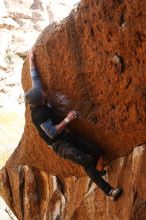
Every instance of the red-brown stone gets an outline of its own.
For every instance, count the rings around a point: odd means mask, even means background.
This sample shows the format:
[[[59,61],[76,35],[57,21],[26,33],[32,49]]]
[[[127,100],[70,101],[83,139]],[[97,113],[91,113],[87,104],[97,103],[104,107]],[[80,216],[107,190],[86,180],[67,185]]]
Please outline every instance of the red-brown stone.
[[[25,220],[38,219],[56,219],[60,217],[62,219],[92,219],[146,220],[146,190],[145,183],[146,179],[145,170],[145,159],[146,153],[145,149],[146,135],[145,125],[146,121],[146,75],[144,64],[146,59],[145,54],[145,16],[146,2],[143,0],[136,0],[132,2],[129,0],[111,0],[107,1],[103,0],[83,0],[79,5],[70,15],[59,24],[55,23],[47,27],[42,33],[36,43],[35,48],[35,62],[39,71],[44,90],[58,113],[63,119],[70,110],[75,109],[80,113],[80,118],[75,121],[71,124],[71,129],[83,135],[90,140],[94,141],[103,148],[109,161],[107,178],[112,185],[119,185],[123,187],[124,193],[120,200],[114,203],[107,198],[89,181],[81,167],[77,166],[69,161],[59,158],[44,142],[39,136],[31,120],[29,107],[26,108],[26,123],[24,133],[19,145],[0,174],[1,189],[1,194],[18,217]],[[26,60],[23,70],[22,79],[22,84],[25,92],[31,88],[31,83],[28,64],[28,60]],[[55,176],[59,177],[58,184]]]

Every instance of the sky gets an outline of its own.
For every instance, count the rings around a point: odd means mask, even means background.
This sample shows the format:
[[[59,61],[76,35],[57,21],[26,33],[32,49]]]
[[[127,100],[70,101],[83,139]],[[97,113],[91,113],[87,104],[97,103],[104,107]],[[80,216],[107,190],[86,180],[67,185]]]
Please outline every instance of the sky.
[[[77,3],[78,2],[80,2],[80,0],[50,0],[51,6],[50,4],[51,8],[51,9],[54,15],[54,19],[55,21],[59,21],[63,19],[64,17],[68,16],[69,13],[73,7],[73,5]]]
[[[70,0],[70,1],[72,4],[73,5],[77,3],[78,2],[80,1],[78,0]]]
[[[52,3],[63,3],[67,5],[72,5],[72,6],[81,0],[51,0]]]

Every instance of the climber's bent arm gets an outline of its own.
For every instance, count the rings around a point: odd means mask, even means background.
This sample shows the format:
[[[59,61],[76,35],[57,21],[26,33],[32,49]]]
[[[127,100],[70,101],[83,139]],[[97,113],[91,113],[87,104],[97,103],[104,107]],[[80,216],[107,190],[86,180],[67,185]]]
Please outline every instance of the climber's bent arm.
[[[56,131],[56,136],[57,136],[62,133],[65,128],[66,128],[67,124],[64,120],[59,123],[60,124],[55,125]]]
[[[52,139],[56,138],[58,135],[62,133],[65,128],[66,128],[67,124],[64,120],[59,123],[60,124],[54,125],[53,124],[53,123],[51,119],[48,120],[40,125],[40,126],[45,133]]]

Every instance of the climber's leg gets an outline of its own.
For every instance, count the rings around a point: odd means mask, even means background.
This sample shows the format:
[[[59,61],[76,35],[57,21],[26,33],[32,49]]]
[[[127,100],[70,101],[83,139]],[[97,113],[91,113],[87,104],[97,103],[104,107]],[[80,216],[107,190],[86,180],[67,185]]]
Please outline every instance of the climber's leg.
[[[93,155],[87,154],[82,151],[78,149],[70,142],[65,141],[61,140],[62,141],[58,141],[53,147],[53,149],[59,156],[72,161],[84,167],[85,170],[88,176],[97,184],[99,188],[103,190],[106,195],[111,196],[114,200],[120,195],[121,191],[119,188],[115,189],[101,177],[102,173],[96,170],[96,157],[93,157]]]
[[[85,170],[87,174],[97,185],[105,194],[109,196],[111,192],[113,189],[113,187],[101,177],[101,173],[100,172],[96,170],[96,165],[94,163],[90,163],[89,165],[85,167]]]
[[[103,159],[104,153],[103,151],[97,144],[90,142],[87,140],[78,135],[72,134],[70,139],[74,146],[84,152],[88,154],[94,155],[93,156],[96,160],[96,164],[98,164],[98,170],[101,171],[104,169],[104,164]]]
[[[102,178],[100,172],[96,170],[96,161],[97,163],[96,157],[91,156],[93,155],[86,154],[82,151],[77,148],[71,142],[64,140],[59,140],[53,147],[54,151],[61,157],[68,159],[78,164],[83,166],[85,168],[86,172],[91,179],[107,194],[108,194],[111,189],[114,189],[103,179]]]
[[[89,153],[91,153],[97,156],[99,156],[105,153],[103,151],[99,146],[96,145],[98,144],[93,143],[78,135],[74,134],[72,136],[72,141],[75,146],[80,149]]]
[[[92,163],[90,164],[85,168],[86,172],[88,175],[97,185],[106,195],[111,197],[113,201],[117,200],[117,199],[122,193],[122,189],[118,187],[114,189],[111,185],[102,178],[100,172],[96,170],[95,164],[94,163],[92,164]]]
[[[58,141],[54,146],[53,144],[53,149],[58,156],[59,154],[59,156],[72,161],[80,165],[85,166],[86,166],[94,160],[93,156],[88,154],[86,154],[82,151],[74,146],[71,142],[64,141],[60,140],[62,141]]]

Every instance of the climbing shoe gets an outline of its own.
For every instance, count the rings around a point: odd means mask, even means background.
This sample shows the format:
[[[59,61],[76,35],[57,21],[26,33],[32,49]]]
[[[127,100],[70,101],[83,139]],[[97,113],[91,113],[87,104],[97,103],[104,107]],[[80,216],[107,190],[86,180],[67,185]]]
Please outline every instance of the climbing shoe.
[[[109,196],[113,199],[111,200],[116,201],[118,198],[122,193],[123,192],[121,188],[115,188],[117,189],[113,189],[109,192]]]

